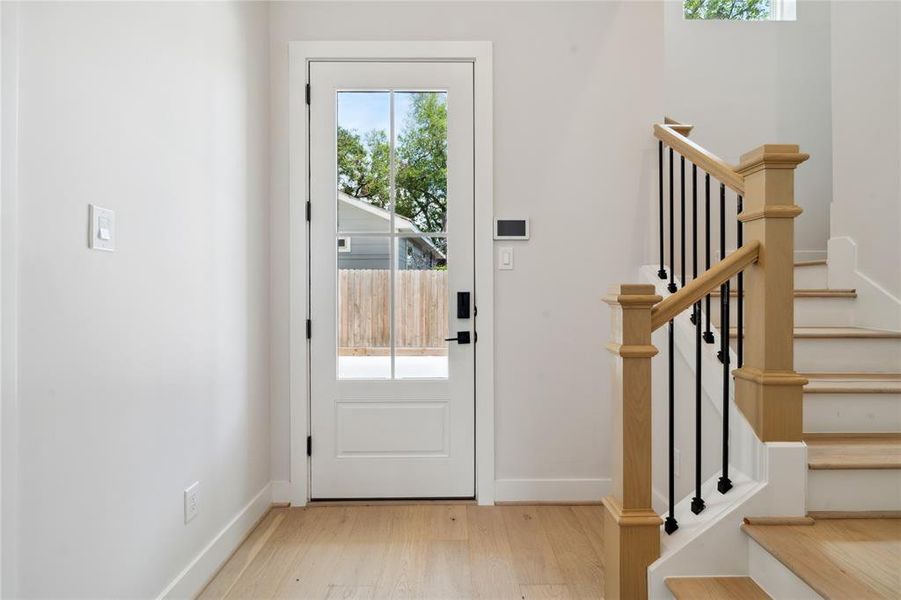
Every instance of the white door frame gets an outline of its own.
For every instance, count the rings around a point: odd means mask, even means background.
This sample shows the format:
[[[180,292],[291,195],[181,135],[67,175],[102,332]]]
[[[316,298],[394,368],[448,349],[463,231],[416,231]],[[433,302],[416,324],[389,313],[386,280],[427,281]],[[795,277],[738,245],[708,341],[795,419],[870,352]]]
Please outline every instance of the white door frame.
[[[474,64],[474,132],[475,154],[474,176],[475,276],[474,305],[479,309],[474,324],[478,335],[475,362],[476,497],[479,504],[493,504],[495,482],[493,332],[493,159],[492,42],[337,42],[289,42],[289,145],[290,307],[289,339],[290,457],[290,502],[296,506],[305,506],[310,496],[310,462],[306,454],[306,441],[310,428],[309,345],[306,336],[306,320],[309,314],[308,263],[306,203],[309,198],[308,129],[308,108],[306,104],[306,85],[308,81],[308,63],[313,60],[358,61],[437,61],[470,62]]]

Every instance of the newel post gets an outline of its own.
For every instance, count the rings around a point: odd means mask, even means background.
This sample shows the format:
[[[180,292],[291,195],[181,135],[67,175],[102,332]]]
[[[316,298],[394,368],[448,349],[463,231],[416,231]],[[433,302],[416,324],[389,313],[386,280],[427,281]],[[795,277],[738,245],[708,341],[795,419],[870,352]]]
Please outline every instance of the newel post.
[[[736,403],[762,441],[800,441],[802,437],[802,388],[808,382],[794,371],[793,352],[794,220],[803,210],[794,203],[794,169],[809,157],[795,145],[764,145],[742,156],[737,172],[744,177],[744,206],[739,218],[743,223],[745,239],[760,241],[759,260],[745,271],[745,300],[746,314],[744,344],[744,365],[734,372]]]
[[[652,509],[652,476],[651,361],[657,350],[651,343],[651,308],[661,300],[652,285],[619,285],[604,299],[612,308],[612,325],[613,339],[607,346],[614,356],[613,381],[614,449],[612,495],[604,498],[605,514],[605,596],[606,600],[647,598],[647,567],[659,557],[661,519]]]

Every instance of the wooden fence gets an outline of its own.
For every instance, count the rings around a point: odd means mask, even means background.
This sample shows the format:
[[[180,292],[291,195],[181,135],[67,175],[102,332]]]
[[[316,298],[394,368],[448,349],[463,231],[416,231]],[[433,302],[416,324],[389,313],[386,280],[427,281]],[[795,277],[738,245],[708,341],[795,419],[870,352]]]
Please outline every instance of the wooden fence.
[[[341,269],[339,273],[338,317],[339,321],[339,353],[343,355],[387,355],[390,348],[390,270],[357,270]],[[433,355],[447,353],[444,338],[448,337],[448,305],[447,272],[432,270],[401,270],[396,272],[396,346],[398,354],[412,355],[423,354]]]

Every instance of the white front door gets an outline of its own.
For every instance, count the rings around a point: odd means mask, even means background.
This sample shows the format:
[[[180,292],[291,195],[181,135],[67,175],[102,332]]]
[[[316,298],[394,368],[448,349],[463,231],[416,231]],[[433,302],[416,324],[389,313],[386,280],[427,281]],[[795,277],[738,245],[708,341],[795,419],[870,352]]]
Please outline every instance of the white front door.
[[[474,498],[474,406],[475,308],[474,297],[473,64],[468,62],[347,62],[315,61],[310,63],[310,262],[311,498],[316,499],[365,498]]]

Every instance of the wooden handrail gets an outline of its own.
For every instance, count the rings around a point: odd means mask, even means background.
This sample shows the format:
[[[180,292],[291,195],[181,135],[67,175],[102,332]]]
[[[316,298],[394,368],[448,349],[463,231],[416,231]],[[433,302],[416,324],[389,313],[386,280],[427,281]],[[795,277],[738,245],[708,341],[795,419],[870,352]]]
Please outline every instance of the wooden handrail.
[[[654,136],[665,143],[687,159],[739,194],[744,194],[744,177],[736,171],[736,168],[686,137],[678,130],[687,126],[680,124],[668,123],[654,125]]]
[[[655,305],[651,312],[652,318],[652,330],[656,330],[743,270],[758,259],[760,248],[760,241],[753,240],[732,253],[686,285],[682,289]]]

